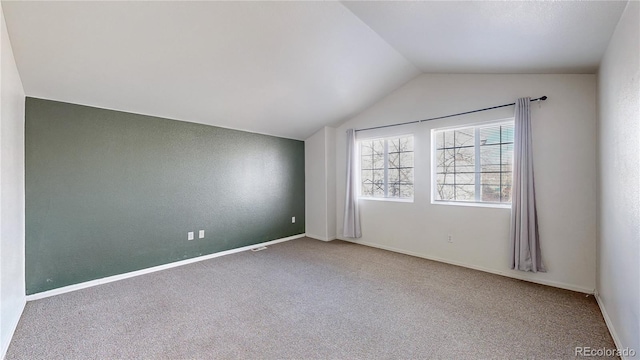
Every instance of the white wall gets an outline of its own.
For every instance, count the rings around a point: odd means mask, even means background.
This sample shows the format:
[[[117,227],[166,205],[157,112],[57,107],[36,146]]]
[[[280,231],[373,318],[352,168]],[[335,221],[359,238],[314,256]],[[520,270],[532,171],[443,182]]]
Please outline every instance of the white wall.
[[[598,76],[599,119],[598,123],[599,151],[598,172],[599,176],[598,189],[598,257],[597,288],[604,315],[620,348],[632,347],[640,355],[640,166],[640,2],[630,1],[618,24],[601,64]]]
[[[328,241],[336,238],[335,207],[335,128],[324,127],[305,140],[305,182],[306,232],[307,236],[321,240]]]
[[[0,93],[0,215],[0,358],[3,358],[8,346],[25,304],[25,269],[24,262],[25,230],[24,145],[24,102],[25,96],[20,78],[15,63],[4,19],[0,6],[0,29],[1,33],[0,55],[1,65],[0,80],[1,84]]]
[[[325,128],[326,163],[327,199],[327,240],[332,240],[336,238],[336,231],[337,230],[336,217],[336,175],[336,128],[326,127]]]
[[[532,274],[509,269],[509,209],[435,205],[430,204],[430,128],[508,118],[513,116],[513,106],[465,116],[382,130],[359,132],[359,137],[392,134],[415,133],[415,201],[411,203],[367,200],[360,200],[363,235],[360,243],[542,283],[589,293],[595,290],[596,263],[596,75],[439,75],[423,74],[336,129],[337,215],[338,234],[342,233],[343,202],[345,191],[345,131],[349,128],[361,128],[428,118],[512,102],[521,96],[539,97],[546,94],[550,98],[540,106],[533,104],[532,108],[536,185],[543,259],[549,272]],[[453,243],[446,243],[447,234],[453,234]]]
[[[310,237],[323,240],[326,238],[327,216],[327,203],[325,157],[326,146],[325,143],[325,128],[322,128],[309,138],[305,140],[305,229],[305,233]]]

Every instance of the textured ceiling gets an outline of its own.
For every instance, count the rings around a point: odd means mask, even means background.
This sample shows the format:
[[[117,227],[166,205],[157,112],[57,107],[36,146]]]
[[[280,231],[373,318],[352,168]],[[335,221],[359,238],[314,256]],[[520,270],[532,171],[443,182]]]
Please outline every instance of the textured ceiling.
[[[348,8],[422,71],[429,73],[592,73],[596,71],[610,38],[625,7],[627,1],[458,1],[442,2],[436,1],[418,2],[343,2]]]
[[[28,96],[50,99],[226,127],[303,140],[323,126],[338,124],[359,112],[422,72],[526,72],[593,72],[597,66],[624,6],[618,2],[221,2],[55,2],[20,2],[3,1],[2,6],[21,78]]]
[[[353,115],[418,74],[417,69],[339,2],[276,2],[128,2],[3,2],[3,7],[19,71],[28,96],[71,102],[238,129],[303,140],[326,124],[339,122]]]

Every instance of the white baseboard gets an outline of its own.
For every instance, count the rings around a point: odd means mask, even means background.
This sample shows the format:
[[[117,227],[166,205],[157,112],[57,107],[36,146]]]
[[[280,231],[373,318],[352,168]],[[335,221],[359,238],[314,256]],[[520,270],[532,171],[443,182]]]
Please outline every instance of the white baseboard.
[[[74,291],[104,284],[125,279],[155,272],[184,265],[245,251],[262,246],[266,246],[307,236],[304,233],[288,237],[238,248],[201,256],[148,268],[131,272],[116,275],[94,280],[50,290],[29,295],[26,297],[26,301],[32,301]]]
[[[622,349],[622,345],[611,320],[604,306],[597,290],[594,292],[594,296],[600,309],[608,329],[614,341],[616,348],[620,350]],[[621,355],[622,360],[631,359]]]
[[[579,286],[553,281],[538,279],[533,279],[523,276],[519,276],[515,274],[498,270],[486,268],[478,266],[459,262],[414,252],[377,244],[340,238],[340,240],[390,251],[418,257],[449,264],[463,267],[481,271],[494,274],[521,280],[540,284],[555,287],[588,294],[593,294],[595,290]]]
[[[4,359],[14,334],[25,308],[26,302],[26,298],[21,304],[19,313],[17,317],[16,316],[11,325],[10,331],[6,334],[2,334],[0,353],[0,359]]]
[[[308,233],[307,232],[306,236],[314,239],[324,241],[326,242],[331,241],[336,239],[336,237],[335,236],[331,237],[328,237],[316,235]]]

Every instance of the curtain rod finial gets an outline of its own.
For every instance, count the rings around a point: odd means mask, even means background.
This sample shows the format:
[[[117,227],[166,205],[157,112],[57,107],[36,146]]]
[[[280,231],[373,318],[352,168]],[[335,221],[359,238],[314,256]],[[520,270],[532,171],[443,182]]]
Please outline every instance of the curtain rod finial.
[[[544,100],[542,101],[547,100],[547,96],[543,96],[539,99],[542,100]]]

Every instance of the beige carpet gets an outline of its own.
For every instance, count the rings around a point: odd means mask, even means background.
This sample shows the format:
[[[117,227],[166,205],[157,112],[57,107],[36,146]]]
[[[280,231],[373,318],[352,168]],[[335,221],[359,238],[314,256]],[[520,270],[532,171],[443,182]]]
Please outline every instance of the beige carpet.
[[[140,358],[259,359],[446,359],[508,358],[548,359],[574,358],[574,347],[613,348],[613,342],[593,297],[418,258],[339,241],[327,243],[305,238],[270,246],[267,250],[235,254],[28,303],[5,359],[136,359]]]

